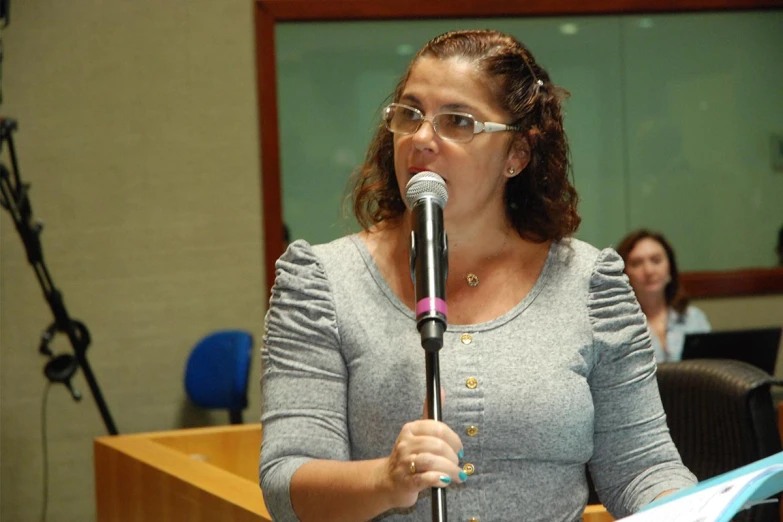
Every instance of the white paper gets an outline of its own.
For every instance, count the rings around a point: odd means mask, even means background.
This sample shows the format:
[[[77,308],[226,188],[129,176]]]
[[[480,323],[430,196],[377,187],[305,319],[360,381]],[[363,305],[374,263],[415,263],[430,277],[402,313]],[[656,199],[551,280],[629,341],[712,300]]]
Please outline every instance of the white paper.
[[[671,522],[714,522],[720,517],[738,494],[749,484],[757,478],[770,472],[769,467],[759,470],[707,488],[647,510],[642,511],[620,520],[631,522],[659,522],[663,520]]]

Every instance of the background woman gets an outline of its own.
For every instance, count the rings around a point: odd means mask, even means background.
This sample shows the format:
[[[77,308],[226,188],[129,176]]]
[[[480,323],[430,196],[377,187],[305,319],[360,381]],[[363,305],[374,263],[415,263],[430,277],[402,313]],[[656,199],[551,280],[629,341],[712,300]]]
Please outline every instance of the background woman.
[[[688,305],[688,300],[681,290],[675,253],[671,245],[662,234],[644,229],[640,229],[629,234],[621,242],[617,249],[625,263],[625,271],[648,322],[652,334],[652,342],[657,362],[680,361],[685,335],[689,333],[709,332],[711,327],[706,315],[698,308]]]

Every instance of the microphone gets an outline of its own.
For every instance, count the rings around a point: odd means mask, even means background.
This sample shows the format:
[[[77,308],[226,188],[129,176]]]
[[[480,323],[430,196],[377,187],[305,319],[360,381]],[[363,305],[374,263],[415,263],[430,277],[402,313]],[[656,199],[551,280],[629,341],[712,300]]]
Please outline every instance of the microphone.
[[[448,267],[447,239],[443,223],[443,210],[449,198],[444,180],[434,172],[422,171],[413,176],[406,185],[406,202],[412,213],[412,224],[410,254],[411,277],[415,287],[415,307],[417,327],[421,335],[422,345],[427,351],[438,350],[442,345],[443,334],[447,326],[447,308],[445,290]]]
[[[445,285],[448,268],[447,239],[443,223],[443,210],[449,198],[444,180],[435,173],[425,170],[413,176],[406,185],[406,202],[412,214],[410,256],[410,270],[415,289],[415,306],[417,326],[425,353],[426,390],[428,418],[438,422],[442,421],[442,406],[440,396],[439,349],[443,346],[443,337],[447,324],[447,306],[445,298]],[[432,521],[446,522],[446,491],[441,488],[431,488]]]

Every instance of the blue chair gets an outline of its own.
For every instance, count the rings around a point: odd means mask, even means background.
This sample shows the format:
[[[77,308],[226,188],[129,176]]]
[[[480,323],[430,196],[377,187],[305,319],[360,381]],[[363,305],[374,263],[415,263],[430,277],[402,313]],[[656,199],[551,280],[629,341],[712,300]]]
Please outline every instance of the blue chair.
[[[243,423],[242,412],[248,405],[247,392],[253,341],[252,335],[248,332],[240,330],[225,330],[211,333],[200,340],[192,350],[187,361],[184,379],[187,396],[196,405],[205,409],[229,409],[230,421],[233,425]]]

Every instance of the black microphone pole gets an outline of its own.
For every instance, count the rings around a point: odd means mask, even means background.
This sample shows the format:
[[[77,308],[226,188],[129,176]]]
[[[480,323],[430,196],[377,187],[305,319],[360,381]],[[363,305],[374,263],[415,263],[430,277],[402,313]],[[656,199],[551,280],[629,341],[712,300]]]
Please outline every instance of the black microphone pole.
[[[0,205],[8,210],[21,237],[27,254],[28,261],[32,266],[55,320],[42,337],[39,351],[50,358],[43,371],[50,381],[64,384],[69,390],[74,400],[79,401],[82,395],[71,387],[71,378],[80,366],[89,386],[109,435],[116,435],[118,431],[87,359],[86,352],[91,340],[87,327],[81,322],[70,317],[65,306],[62,294],[55,286],[44,262],[40,234],[44,225],[32,222],[32,208],[29,197],[30,183],[22,183],[19,173],[12,135],[17,126],[15,119],[0,118],[0,152],[4,143],[7,142],[11,161],[12,171],[0,163]],[[49,340],[58,332],[65,332],[73,348],[74,355],[66,354],[55,356],[49,348]]]
[[[411,274],[415,287],[417,329],[420,333],[422,346],[425,351],[426,392],[429,418],[438,422],[442,421],[442,407],[440,391],[439,351],[443,345],[443,334],[447,326],[447,308],[445,298],[445,284],[448,267],[447,237],[443,225],[443,207],[448,199],[443,179],[433,173],[424,172],[416,175],[408,183],[406,194],[412,216],[411,248],[410,252]],[[432,501],[432,522],[447,522],[446,489],[433,487],[431,491]]]
[[[425,350],[426,380],[428,407],[428,417],[436,421],[442,421],[442,407],[440,391],[439,358],[439,350],[443,344],[443,333],[444,329],[437,320],[428,320],[422,326],[421,330],[422,346]],[[446,505],[446,489],[437,487],[432,489],[432,522],[446,522],[447,518]]]

